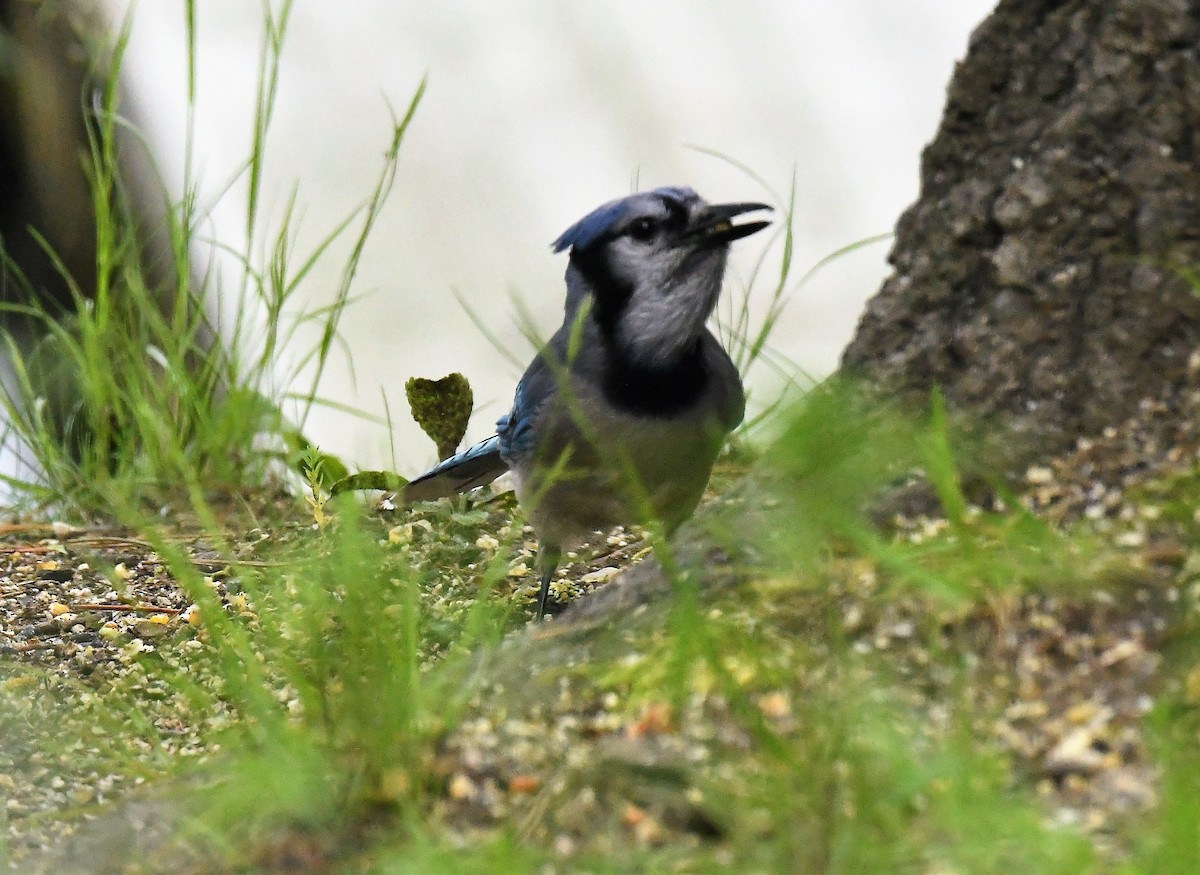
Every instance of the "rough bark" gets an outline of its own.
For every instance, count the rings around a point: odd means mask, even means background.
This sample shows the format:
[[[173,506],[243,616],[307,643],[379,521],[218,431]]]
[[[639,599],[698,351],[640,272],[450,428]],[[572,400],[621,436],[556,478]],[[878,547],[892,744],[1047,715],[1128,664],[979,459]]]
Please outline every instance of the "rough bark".
[[[940,131],[923,155],[921,197],[900,219],[891,260],[895,270],[869,305],[843,358],[843,369],[926,399],[932,385],[940,386],[952,408],[980,414],[992,425],[1012,427],[1015,462],[1059,450],[1130,415],[1145,397],[1164,397],[1187,383],[1190,359],[1200,343],[1200,295],[1179,273],[1200,263],[1200,3],[1182,0],[1004,0],[973,36],[968,54],[954,75]]]

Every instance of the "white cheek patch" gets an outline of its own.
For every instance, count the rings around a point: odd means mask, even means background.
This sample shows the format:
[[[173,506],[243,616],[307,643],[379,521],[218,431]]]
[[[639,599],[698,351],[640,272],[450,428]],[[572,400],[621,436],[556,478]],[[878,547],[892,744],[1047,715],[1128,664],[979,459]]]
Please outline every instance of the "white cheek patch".
[[[716,304],[720,292],[725,260],[724,253],[714,253],[712,260],[692,270],[681,282],[677,272],[679,260],[667,262],[663,259],[637,274],[639,281],[618,322],[617,336],[628,355],[643,366],[668,366],[694,344]]]

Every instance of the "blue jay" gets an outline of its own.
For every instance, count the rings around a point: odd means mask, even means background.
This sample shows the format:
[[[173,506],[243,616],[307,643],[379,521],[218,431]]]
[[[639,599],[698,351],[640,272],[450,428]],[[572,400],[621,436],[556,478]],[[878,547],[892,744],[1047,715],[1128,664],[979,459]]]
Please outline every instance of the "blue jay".
[[[569,251],[565,321],[521,377],[511,411],[497,422],[497,434],[446,460],[406,486],[404,501],[433,500],[489,483],[508,469],[513,473],[515,491],[538,536],[541,583],[537,617],[545,614],[550,582],[565,547],[573,546],[592,532],[621,524],[659,521],[668,535],[692,514],[701,497],[724,439],[744,418],[744,394],[739,374],[726,352],[706,326],[719,298],[730,243],[767,227],[766,220],[733,225],[735,216],[771,208],[761,203],[709,204],[688,187],[665,187],[605,203],[572,226],[553,243],[553,252]]]

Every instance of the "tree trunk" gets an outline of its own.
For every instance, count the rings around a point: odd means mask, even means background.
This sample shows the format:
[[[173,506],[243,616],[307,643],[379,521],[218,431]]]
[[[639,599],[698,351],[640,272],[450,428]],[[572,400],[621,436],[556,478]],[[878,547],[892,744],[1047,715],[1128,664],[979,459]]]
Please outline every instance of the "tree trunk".
[[[111,65],[111,26],[99,12],[96,0],[0,0],[0,246],[8,261],[0,260],[0,302],[39,306],[51,315],[67,315],[76,308],[72,286],[85,298],[93,298],[97,281],[97,231],[90,175],[95,172],[92,149],[99,132],[96,117]],[[144,279],[156,292],[162,314],[171,319],[177,296],[175,255],[167,226],[167,191],[137,130],[140,116],[132,97],[119,88],[118,110],[122,118],[114,132],[119,194],[108,205],[115,219],[135,228]],[[0,325],[11,327],[17,317],[11,312],[2,312]],[[206,331],[200,341],[207,347],[214,339]]]
[[[952,409],[978,414],[1009,436],[1015,463],[1067,448],[1078,436],[1096,433],[1130,415],[1144,397],[1165,398],[1186,384],[1200,340],[1200,294],[1180,273],[1200,264],[1200,3],[1187,0],[1004,0],[973,36],[968,55],[955,71],[941,128],[922,158],[922,195],[900,220],[890,260],[895,271],[869,305],[843,358],[843,369],[922,398],[939,385]]]
[[[0,193],[0,243],[19,276],[11,275],[9,263],[0,262],[0,300],[22,304],[37,303],[57,313],[71,310],[73,302],[64,270],[81,289],[93,289],[96,281],[95,218],[85,163],[88,152],[88,132],[83,107],[90,76],[88,51],[79,32],[88,26],[86,19],[64,3],[32,3],[25,0],[0,0]],[[6,313],[2,321],[10,325],[14,317]]]

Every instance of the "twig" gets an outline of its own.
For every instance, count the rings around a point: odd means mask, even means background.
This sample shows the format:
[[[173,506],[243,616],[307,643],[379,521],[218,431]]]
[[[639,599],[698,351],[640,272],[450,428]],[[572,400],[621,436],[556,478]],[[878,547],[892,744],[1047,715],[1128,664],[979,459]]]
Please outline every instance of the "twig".
[[[156,613],[175,615],[182,613],[181,609],[145,605],[107,604],[101,603],[79,603],[68,606],[73,612],[82,611],[100,611],[123,612]]]
[[[34,641],[22,644],[7,645],[0,649],[5,649],[17,653],[22,653],[39,650],[45,650],[54,649],[57,645],[54,643]]]

